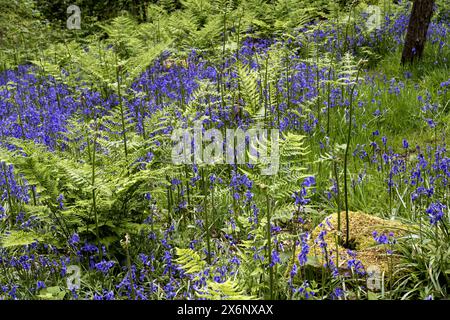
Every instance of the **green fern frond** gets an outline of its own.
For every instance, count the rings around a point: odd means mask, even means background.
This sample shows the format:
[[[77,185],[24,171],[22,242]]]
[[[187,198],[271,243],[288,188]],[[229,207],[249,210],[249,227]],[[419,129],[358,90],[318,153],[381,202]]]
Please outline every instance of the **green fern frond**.
[[[238,63],[237,70],[238,70],[239,82],[243,99],[245,103],[244,109],[248,112],[251,117],[255,116],[259,108],[259,93],[257,80],[257,76],[256,72],[250,69],[249,65],[245,65],[241,63]]]
[[[43,242],[49,240],[45,235],[36,233],[37,232],[31,231],[27,232],[22,230],[13,230],[5,234],[1,237],[0,244],[2,248],[6,248],[19,247],[29,245],[36,242]]]
[[[195,275],[203,270],[206,264],[206,262],[202,259],[198,253],[191,249],[184,249],[176,248],[176,255],[179,257],[174,261],[188,274]]]
[[[207,281],[207,285],[206,289],[202,289],[202,293],[195,293],[199,298],[203,298],[209,300],[257,300],[256,297],[252,296],[245,295],[244,291],[240,289],[238,283],[230,279],[229,279],[222,283],[218,283],[213,281]]]

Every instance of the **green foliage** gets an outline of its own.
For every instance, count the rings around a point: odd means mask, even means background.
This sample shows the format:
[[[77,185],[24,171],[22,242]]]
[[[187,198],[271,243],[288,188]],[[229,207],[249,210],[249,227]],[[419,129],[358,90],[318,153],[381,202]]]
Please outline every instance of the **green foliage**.
[[[238,284],[230,279],[222,283],[217,283],[210,281],[207,283],[207,287],[204,290],[204,292],[198,294],[198,298],[203,298],[209,300],[256,300],[255,297],[245,295],[243,291],[239,289]]]
[[[400,239],[399,246],[399,253],[403,261],[396,268],[394,272],[397,279],[394,285],[395,290],[394,294],[401,299],[423,299],[430,295],[436,298],[444,298],[448,296],[448,289],[450,286],[450,240],[446,221],[442,221],[436,226],[429,225],[427,221],[423,221],[421,225],[414,225],[411,234]]]
[[[294,133],[288,132],[281,140],[279,148],[279,162],[281,166],[275,180],[271,175],[265,176],[259,174],[261,167],[259,163],[252,172],[241,167],[240,170],[251,178],[259,188],[261,188],[263,194],[269,193],[275,199],[281,202],[290,198],[294,192],[298,190],[302,180],[312,173],[307,174],[307,168],[308,160],[307,156],[309,152],[308,147],[304,145],[305,136]],[[262,141],[263,144],[270,145],[269,141]],[[274,151],[269,149],[267,152],[269,154]]]
[[[51,74],[57,79],[72,84],[77,80],[84,79],[88,87],[95,86],[106,94],[110,91],[124,94],[134,80],[168,47],[168,43],[150,43],[146,37],[145,32],[141,32],[139,27],[132,18],[121,16],[114,19],[110,25],[100,25],[108,35],[107,39],[88,46],[83,46],[76,42],[71,42],[64,45],[56,45],[46,51],[44,55],[34,62],[46,72]],[[63,76],[61,71],[62,67],[68,72],[68,76]]]
[[[48,240],[48,236],[38,234],[32,231],[28,232],[24,231],[11,231],[1,237],[1,247],[6,248],[26,246],[36,242],[44,241]]]
[[[176,253],[178,257],[175,262],[179,264],[182,269],[188,274],[195,274],[203,270],[205,266],[206,262],[202,260],[198,253],[197,253],[191,249],[184,249],[176,248]]]
[[[199,298],[210,300],[252,300],[257,297],[245,295],[244,291],[240,289],[236,280],[227,279],[226,281],[219,283],[211,280],[207,280],[206,286],[196,293]],[[198,253],[191,249],[184,249],[176,248],[176,253],[178,257],[175,261],[187,274],[196,275],[202,272],[206,266],[206,262],[202,259]],[[197,275],[196,279],[198,279]]]
[[[62,241],[75,231],[93,238],[97,226],[100,230],[100,243],[107,244],[117,241],[125,230],[136,233],[146,226],[140,226],[142,215],[135,216],[134,213],[143,211],[141,199],[148,187],[154,188],[155,199],[165,194],[165,185],[157,182],[164,180],[171,168],[166,166],[147,164],[144,170],[134,170],[124,158],[121,144],[114,133],[121,127],[117,123],[120,118],[117,110],[112,110],[110,115],[103,116],[104,125],[101,131],[82,121],[72,121],[65,141],[67,152],[50,152],[43,146],[17,139],[9,142],[22,151],[15,153],[5,153],[3,158],[14,165],[35,189],[39,196],[38,207],[24,207],[31,214],[45,215],[56,223],[56,233],[63,236]],[[163,142],[166,138],[156,135],[145,144],[141,136],[129,133],[129,155],[131,162],[152,150],[157,154],[156,150],[149,148],[150,144],[157,139]],[[84,135],[87,141],[93,143],[94,134],[102,138],[96,139],[96,148],[103,153],[98,152],[95,164],[89,161],[91,156],[90,152],[79,154],[81,142],[78,138],[80,134]],[[68,194],[65,211],[59,209],[57,199],[60,193]],[[91,190],[95,190],[96,206],[99,221],[94,221]],[[93,165],[96,169],[94,181],[92,178]]]
[[[67,294],[65,290],[61,290],[61,288],[57,286],[53,287],[50,287],[42,289],[37,296],[38,299],[45,300],[63,300],[66,294]]]
[[[48,42],[54,40],[55,33],[47,22],[43,20],[34,1],[13,1],[1,0],[0,5],[1,9],[0,14],[0,59],[1,61],[0,70],[10,69],[26,61],[31,60]]]
[[[237,68],[238,69],[239,83],[241,90],[242,97],[245,103],[245,107],[244,108],[248,113],[250,117],[254,117],[258,111],[258,106],[260,105],[259,100],[259,91],[257,87],[257,75],[255,71],[251,70],[248,65],[244,65],[240,63]]]

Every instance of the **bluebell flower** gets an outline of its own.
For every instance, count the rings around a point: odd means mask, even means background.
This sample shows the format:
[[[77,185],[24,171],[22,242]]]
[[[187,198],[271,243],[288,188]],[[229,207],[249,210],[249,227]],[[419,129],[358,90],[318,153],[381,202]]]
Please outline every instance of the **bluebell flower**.
[[[333,292],[333,296],[336,298],[339,298],[344,296],[344,291],[343,289],[338,287],[339,288],[335,288]]]
[[[273,250],[271,256],[271,262],[269,266],[272,267],[277,264],[280,263],[281,263],[281,258],[280,260],[279,254],[277,250]]]
[[[0,205],[0,220],[5,218],[8,216],[6,216],[4,207]]]
[[[64,207],[64,202],[63,204],[64,198],[65,197],[61,194],[60,194],[57,199],[57,200],[59,203],[59,208],[62,210]]]
[[[68,242],[69,242],[70,245],[74,245],[78,243],[79,243],[80,239],[78,234],[76,233],[74,233],[71,237]]]
[[[115,292],[111,291],[104,290],[103,294],[101,294],[95,293],[93,299],[94,300],[114,300],[114,293]]]
[[[385,244],[383,245],[391,244],[391,245],[396,243],[396,240],[393,233],[391,231],[388,235],[384,234],[380,234],[376,231],[373,231],[372,235],[374,240],[379,244]]]
[[[407,140],[405,139],[402,140],[402,145],[404,149],[407,149],[409,146],[409,144]]]
[[[351,258],[347,262],[347,267],[352,270],[358,275],[360,276],[364,276],[366,273],[364,267],[361,262],[361,261],[356,259],[356,252],[349,250],[347,250],[347,252]]]
[[[294,263],[292,268],[290,272],[290,276],[291,278],[295,277],[295,274],[296,276],[298,270],[297,265],[298,264]]]
[[[444,212],[447,207],[438,201],[439,202],[431,203],[429,206],[426,210],[426,212],[429,216],[430,224],[435,225],[442,219],[445,213]]]
[[[44,282],[42,281],[38,281],[37,284],[37,290],[41,289],[46,288],[46,286]]]
[[[230,263],[235,264],[236,264],[238,267],[241,263],[240,259],[236,256],[233,256],[233,257],[230,261]]]
[[[81,246],[81,250],[89,253],[94,253],[99,251],[97,247],[98,246],[96,246],[92,244],[90,244],[86,242],[82,248]]]
[[[310,176],[310,177],[305,178],[303,182],[303,185],[307,187],[311,187],[311,186],[316,184],[316,181],[314,176]]]
[[[107,274],[112,267],[114,266],[115,262],[113,261],[106,261],[104,260],[100,262],[95,264],[95,269],[96,269],[100,271],[105,274]]]
[[[308,254],[310,250],[310,248],[308,244],[308,238],[309,234],[307,233],[301,236],[301,249],[297,257],[300,265],[301,266],[305,265],[308,259]]]
[[[372,234],[375,241],[379,244],[388,244],[388,240],[387,236],[383,234],[379,235],[378,236],[378,232],[374,231]]]
[[[435,128],[436,125],[433,119],[427,118],[425,120],[430,128]]]

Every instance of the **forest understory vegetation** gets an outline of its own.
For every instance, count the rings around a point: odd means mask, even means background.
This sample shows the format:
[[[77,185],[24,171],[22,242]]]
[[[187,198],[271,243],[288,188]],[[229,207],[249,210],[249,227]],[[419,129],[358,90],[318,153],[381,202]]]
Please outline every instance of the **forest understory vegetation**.
[[[438,0],[435,4],[422,59],[402,65],[401,58],[412,5],[411,1],[189,0],[134,1],[122,0],[108,7],[97,1],[12,1],[0,0],[0,127],[0,299],[89,299],[101,300],[244,299],[317,300],[448,299],[450,284],[450,155],[448,150],[450,114],[450,1]],[[266,148],[251,153],[252,136],[244,139],[244,162],[239,162],[236,148],[230,161],[207,162],[212,149],[216,157],[230,146],[226,130],[245,130],[265,129],[269,134],[258,133],[257,144]],[[189,161],[174,162],[174,134],[183,132],[182,146],[188,149]],[[264,175],[266,167],[261,161],[263,151],[276,156],[276,170]],[[68,29],[74,18],[66,10],[72,4],[80,7],[80,29]]]

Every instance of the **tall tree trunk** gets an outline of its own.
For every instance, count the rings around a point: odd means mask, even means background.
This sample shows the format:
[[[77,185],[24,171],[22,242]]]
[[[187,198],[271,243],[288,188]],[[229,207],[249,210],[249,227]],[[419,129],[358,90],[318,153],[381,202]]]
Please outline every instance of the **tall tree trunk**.
[[[147,1],[142,1],[141,4],[142,15],[142,19],[144,23],[147,22],[147,7],[148,5]]]
[[[413,6],[406,37],[401,60],[402,65],[406,62],[413,63],[414,59],[416,58],[420,59],[423,53],[428,29],[433,12],[433,8],[435,0],[414,0]]]

